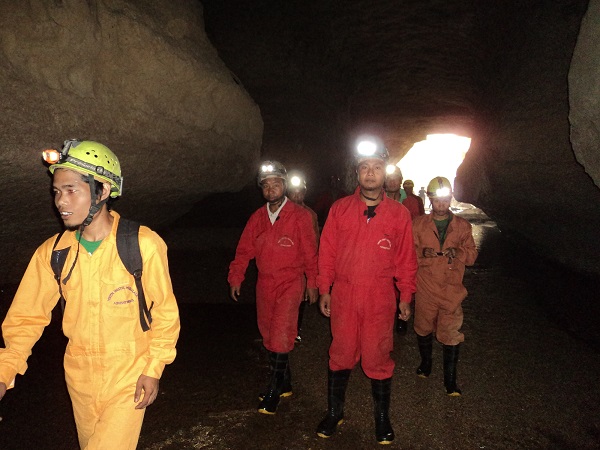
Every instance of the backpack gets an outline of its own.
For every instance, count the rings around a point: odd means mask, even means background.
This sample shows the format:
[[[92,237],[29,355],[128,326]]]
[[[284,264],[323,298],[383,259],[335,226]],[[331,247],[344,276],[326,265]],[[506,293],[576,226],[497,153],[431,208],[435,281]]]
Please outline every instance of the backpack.
[[[116,236],[117,249],[120,258],[127,270],[134,278],[138,293],[138,297],[140,321],[141,326],[144,332],[148,331],[152,322],[151,312],[146,303],[141,277],[143,264],[140,250],[138,237],[140,224],[134,221],[121,218],[118,224]],[[51,259],[51,266],[59,288],[61,306],[64,314],[64,309],[66,302],[62,292],[61,275],[70,247],[58,250],[55,249],[64,232],[63,230],[57,237],[54,243]],[[66,284],[70,276],[70,272],[62,282],[62,284]]]

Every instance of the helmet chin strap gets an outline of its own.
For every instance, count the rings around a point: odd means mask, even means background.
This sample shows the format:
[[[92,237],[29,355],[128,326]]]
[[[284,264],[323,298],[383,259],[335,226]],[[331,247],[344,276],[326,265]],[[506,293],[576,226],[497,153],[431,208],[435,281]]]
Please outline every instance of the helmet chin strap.
[[[88,174],[88,183],[90,187],[90,190],[92,201],[88,214],[88,215],[82,224],[80,228],[80,233],[83,233],[84,228],[88,226],[92,221],[95,215],[108,200],[108,196],[103,200],[97,201],[97,198],[95,196],[95,191],[94,187],[95,185],[95,181],[93,175]]]

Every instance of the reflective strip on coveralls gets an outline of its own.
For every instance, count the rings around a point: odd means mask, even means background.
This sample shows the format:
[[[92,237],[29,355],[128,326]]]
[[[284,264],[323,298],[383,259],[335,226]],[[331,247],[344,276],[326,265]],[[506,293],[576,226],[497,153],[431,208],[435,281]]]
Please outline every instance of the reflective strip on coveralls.
[[[416,218],[413,224],[414,245],[418,258],[417,291],[415,299],[415,306],[414,329],[417,334],[423,336],[435,332],[438,341],[446,345],[456,345],[464,341],[464,336],[460,329],[463,322],[463,313],[461,304],[468,294],[462,283],[465,267],[473,265],[477,257],[478,253],[472,234],[471,224],[466,220],[452,214],[448,227],[443,247],[440,246],[437,229],[430,214]],[[450,263],[448,257],[440,256],[433,258],[423,258],[423,248],[432,248],[437,252],[442,252],[449,248],[455,248],[457,253]]]
[[[65,353],[64,367],[67,385],[71,397],[81,447],[89,449],[134,449],[137,443],[144,412],[136,409],[133,399],[137,380],[141,374],[160,379],[165,366],[174,360],[176,353],[175,347],[180,329],[178,307],[173,293],[168,269],[166,245],[156,233],[144,226],[140,227],[139,240],[143,263],[143,284],[149,306],[153,302],[151,331],[143,332],[140,323],[135,281],[122,264],[116,248],[116,231],[120,215],[110,212],[114,219],[111,232],[92,255],[79,246],[79,256],[71,277],[63,289],[66,302],[62,325],[64,334],[69,340]],[[0,349],[0,381],[13,388],[16,373],[24,374],[27,368],[27,358],[51,318],[51,313],[59,298],[58,288],[50,264],[50,258],[56,235],[46,241],[37,249],[28,266],[2,327],[6,349]],[[75,232],[67,231],[62,237],[56,249],[71,247],[63,271],[63,278],[70,269],[78,249]]]
[[[258,270],[258,277],[256,289],[257,313],[257,320],[265,348],[271,352],[285,353],[292,350],[296,336],[299,305],[303,298],[303,278],[305,273],[309,288],[316,288],[317,262],[316,237],[310,213],[304,208],[288,200],[283,207],[275,223],[271,224],[265,207],[263,206],[252,214],[245,227],[237,246],[235,259],[230,263],[228,281],[231,286],[240,286],[243,281],[249,261],[255,257]]]
[[[329,366],[332,371],[352,369],[359,359],[367,376],[376,379],[384,379],[392,376],[394,363],[390,356],[393,346],[393,326],[396,307],[394,280],[402,302],[410,303],[415,290],[417,265],[413,244],[410,213],[399,203],[385,197],[375,210],[375,216],[368,223],[365,215],[366,205],[359,197],[359,187],[354,194],[336,201],[332,206],[322,233],[319,250],[319,266],[318,285],[320,294],[328,294],[331,286],[331,317],[332,341],[329,353]]]

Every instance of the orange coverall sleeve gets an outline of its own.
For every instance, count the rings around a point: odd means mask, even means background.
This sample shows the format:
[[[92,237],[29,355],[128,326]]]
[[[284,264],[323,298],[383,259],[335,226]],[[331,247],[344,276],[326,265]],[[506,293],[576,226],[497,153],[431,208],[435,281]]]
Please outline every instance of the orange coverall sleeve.
[[[27,360],[31,353],[33,347],[41,336],[45,328],[50,322],[53,309],[59,298],[58,287],[50,266],[50,256],[55,237],[52,237],[38,248],[31,259],[2,325],[2,331],[5,347],[0,349],[0,381],[6,384],[8,388],[14,387],[15,378],[17,374],[23,375],[27,369]]]
[[[140,248],[143,260],[143,270],[142,281],[147,304],[152,307],[152,324],[149,333],[149,340],[148,360],[142,374],[155,378],[160,378],[166,365],[171,363],[175,359],[176,353],[175,346],[179,336],[180,324],[178,306],[173,291],[168,266],[167,247],[163,240],[153,231],[145,227],[141,227],[139,236],[140,242]]]

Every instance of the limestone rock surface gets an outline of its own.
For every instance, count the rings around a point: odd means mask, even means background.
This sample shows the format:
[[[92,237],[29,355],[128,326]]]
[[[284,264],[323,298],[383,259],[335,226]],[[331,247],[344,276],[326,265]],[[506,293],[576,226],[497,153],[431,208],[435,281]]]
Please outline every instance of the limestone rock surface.
[[[219,57],[205,34],[202,5],[198,1],[142,0],[43,0],[19,1],[1,0],[0,5],[0,102],[2,109],[0,120],[0,202],[1,206],[0,233],[3,273],[0,283],[18,279],[35,247],[59,229],[49,193],[50,180],[41,159],[41,149],[58,147],[67,138],[91,139],[104,143],[120,157],[124,181],[124,195],[114,207],[129,217],[153,226],[169,223],[209,193],[240,190],[253,176],[262,141],[263,122],[258,106]]]

